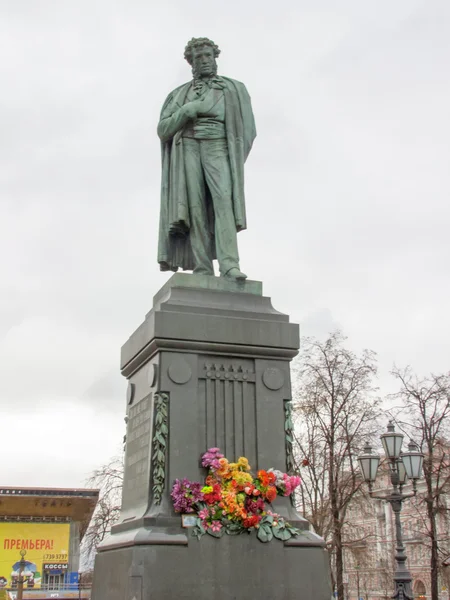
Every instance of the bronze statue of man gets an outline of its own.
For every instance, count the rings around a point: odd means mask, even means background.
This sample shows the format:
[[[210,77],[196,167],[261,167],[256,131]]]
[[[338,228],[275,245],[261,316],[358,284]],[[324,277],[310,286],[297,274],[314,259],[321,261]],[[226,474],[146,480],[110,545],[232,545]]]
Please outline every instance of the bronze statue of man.
[[[244,84],[226,77],[218,76],[216,60],[220,52],[219,47],[207,38],[193,38],[186,46],[184,57],[192,67],[193,80],[175,89],[167,98],[162,108],[158,131],[162,147],[162,175],[158,259],[161,270],[192,270],[197,274],[214,275],[213,259],[217,258],[221,276],[233,280],[245,280],[246,276],[240,269],[237,242],[237,232],[246,229],[246,219],[244,189],[244,164],[251,149],[256,133],[250,98]]]

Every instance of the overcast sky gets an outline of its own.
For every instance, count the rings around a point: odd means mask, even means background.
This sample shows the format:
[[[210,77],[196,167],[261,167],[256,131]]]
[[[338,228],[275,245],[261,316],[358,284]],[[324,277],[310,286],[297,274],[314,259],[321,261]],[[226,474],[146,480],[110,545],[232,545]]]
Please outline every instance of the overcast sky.
[[[251,279],[261,280],[275,307],[301,324],[303,334],[322,336],[339,325],[355,351],[367,347],[379,352],[381,391],[390,391],[389,371],[394,361],[423,373],[449,370],[450,224],[450,2],[446,0],[278,0],[160,0],[3,0],[0,18],[0,120],[0,250],[3,264],[0,282],[0,319],[1,485],[81,486],[90,471],[119,451],[124,430],[125,382],[119,372],[120,348],[151,307],[152,297],[169,276],[159,272],[156,257],[160,175],[160,147],[155,131],[161,105],[170,90],[190,79],[190,70],[183,58],[184,45],[193,36],[209,36],[220,45],[219,72],[244,82],[251,95],[259,133],[245,169],[249,229],[239,235],[241,266]]]

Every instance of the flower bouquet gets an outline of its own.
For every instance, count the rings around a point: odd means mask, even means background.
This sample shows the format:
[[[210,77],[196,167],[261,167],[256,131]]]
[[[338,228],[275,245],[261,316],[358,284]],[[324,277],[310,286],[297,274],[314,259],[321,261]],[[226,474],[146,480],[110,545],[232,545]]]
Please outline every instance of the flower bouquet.
[[[300,530],[292,526],[279,515],[271,510],[269,506],[277,496],[290,496],[301,482],[299,476],[290,476],[277,470],[259,470],[256,476],[251,474],[248,460],[241,456],[236,463],[230,463],[221,452],[219,448],[210,448],[202,457],[202,466],[208,470],[204,485],[184,479],[175,481],[171,494],[175,511],[181,513],[197,513],[196,524],[193,528],[193,534],[199,539],[206,533],[215,537],[220,537],[224,534],[237,535],[245,532],[250,533],[255,530],[260,541],[267,542],[274,537],[281,540],[286,540],[299,534]]]

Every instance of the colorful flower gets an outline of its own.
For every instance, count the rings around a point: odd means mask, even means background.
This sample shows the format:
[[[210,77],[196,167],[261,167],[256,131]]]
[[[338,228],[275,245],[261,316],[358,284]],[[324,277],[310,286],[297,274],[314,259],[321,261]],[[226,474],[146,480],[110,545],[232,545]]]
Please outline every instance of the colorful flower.
[[[268,502],[272,503],[275,499],[277,495],[277,491],[275,487],[276,486],[269,486],[267,490],[265,495]]]
[[[221,530],[222,526],[222,525],[219,520],[218,522],[216,519],[216,521],[212,521],[210,528],[213,532],[218,532]]]
[[[219,483],[214,483],[213,486],[206,486],[206,487],[211,490],[203,494],[203,498],[206,503],[210,505],[212,505],[221,500],[221,488]]]
[[[239,457],[238,462],[238,466],[246,471],[250,471],[250,466],[247,458],[243,457]]]
[[[252,514],[256,514],[260,512],[264,511],[265,505],[263,498],[252,499],[251,497],[248,497],[245,502],[245,506],[248,512]]]
[[[202,466],[210,469],[215,472],[220,467],[219,460],[224,457],[219,448],[214,447],[209,449],[206,453],[203,454],[202,459]]]
[[[287,496],[291,495],[296,488],[301,484],[301,480],[300,477],[296,476],[290,476],[284,473],[283,477],[284,479],[285,491],[284,495]]]
[[[246,529],[258,528],[262,518],[265,527],[275,527],[285,523],[282,517],[269,510],[270,503],[279,495],[289,496],[301,482],[299,476],[291,476],[274,469],[259,470],[256,477],[251,474],[248,460],[244,457],[239,457],[237,462],[229,462],[218,448],[213,447],[203,454],[201,463],[208,471],[204,484],[178,479],[174,482],[171,494],[175,511],[183,513],[198,513],[198,525],[194,527],[193,532],[198,538],[206,532],[219,537],[223,528],[229,533],[238,533]],[[289,535],[297,535],[298,530],[289,526]],[[273,518],[267,520],[267,516]]]
[[[252,515],[252,516],[246,518],[243,522],[243,526],[248,529],[248,528],[255,527],[259,522],[261,518],[261,517],[256,515]]]
[[[203,520],[204,521],[209,518],[209,510],[207,509],[201,509],[198,514],[199,518]]]
[[[218,460],[219,466],[215,474],[219,477],[221,477],[226,478],[229,474],[229,464],[227,459],[225,458],[221,458]]]
[[[182,480],[177,479],[174,484],[172,489],[171,496],[173,500],[174,510],[180,513],[190,513],[195,512],[195,505],[199,502],[203,500],[203,495],[201,491],[201,484],[197,482],[191,482],[186,478]]]
[[[236,483],[239,487],[240,486],[244,487],[245,485],[253,482],[253,478],[251,474],[246,472],[238,471],[233,474],[233,479]]]

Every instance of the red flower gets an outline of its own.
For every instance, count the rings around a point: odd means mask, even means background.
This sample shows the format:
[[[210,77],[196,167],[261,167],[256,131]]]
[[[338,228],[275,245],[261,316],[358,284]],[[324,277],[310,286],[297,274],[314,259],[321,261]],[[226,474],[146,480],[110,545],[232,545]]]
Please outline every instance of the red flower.
[[[265,503],[262,497],[253,500],[250,496],[246,498],[245,506],[248,512],[253,514],[257,514],[265,509]]]
[[[254,516],[247,517],[243,522],[244,527],[247,528],[255,527],[258,523],[260,519],[260,517],[256,515],[252,515]]]
[[[211,487],[213,487],[213,491],[204,495],[204,499],[207,504],[212,505],[221,500],[221,489],[220,484],[216,483]]]
[[[274,486],[270,486],[267,491],[266,493],[266,497],[267,501],[271,503],[272,502],[274,501],[277,495],[277,492],[275,487]]]
[[[309,466],[309,464],[310,464],[308,459],[306,457],[304,460],[303,458],[302,465],[303,466]]]

